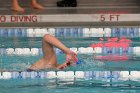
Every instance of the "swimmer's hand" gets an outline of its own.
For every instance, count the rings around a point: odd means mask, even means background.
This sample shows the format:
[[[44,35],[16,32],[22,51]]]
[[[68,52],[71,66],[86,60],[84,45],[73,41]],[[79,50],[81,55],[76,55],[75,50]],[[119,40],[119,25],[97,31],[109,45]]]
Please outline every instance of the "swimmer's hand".
[[[66,62],[65,62],[62,64],[58,66],[57,65],[57,69],[61,70],[65,69],[70,66],[76,65],[76,63],[78,60],[76,53],[72,52],[74,51],[68,51],[70,52],[66,53]]]
[[[74,51],[68,51],[70,52],[66,53],[66,62],[71,62],[75,64],[78,60],[78,58],[76,54],[77,53],[72,52]]]

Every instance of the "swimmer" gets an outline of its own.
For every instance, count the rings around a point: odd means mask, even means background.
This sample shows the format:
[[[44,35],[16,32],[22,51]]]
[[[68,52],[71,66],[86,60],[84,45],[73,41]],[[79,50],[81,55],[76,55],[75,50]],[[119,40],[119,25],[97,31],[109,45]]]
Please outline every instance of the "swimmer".
[[[37,70],[46,69],[64,69],[71,65],[77,64],[76,63],[78,60],[77,55],[68,48],[56,38],[55,37],[48,34],[47,34],[45,35],[44,36],[42,42],[42,46],[43,56],[40,60],[34,63],[27,71]],[[53,48],[53,47],[57,47],[58,48],[64,52],[66,56],[66,61],[62,64],[58,64],[57,61],[56,54]]]
[[[24,12],[26,10],[20,6],[18,0],[12,0],[12,10],[19,12]],[[43,9],[45,8],[36,1],[38,0],[31,0],[32,7],[36,9]]]

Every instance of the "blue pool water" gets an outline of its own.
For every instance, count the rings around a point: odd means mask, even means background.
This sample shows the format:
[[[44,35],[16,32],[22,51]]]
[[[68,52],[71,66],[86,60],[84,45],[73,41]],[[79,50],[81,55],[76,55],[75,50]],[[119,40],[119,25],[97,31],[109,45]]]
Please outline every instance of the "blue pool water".
[[[82,63],[78,65],[65,69],[65,71],[133,71],[140,70],[140,66],[139,68],[140,62],[140,56],[139,52],[134,52],[134,48],[140,46],[140,42],[139,44],[140,38],[140,33],[139,28],[111,28],[111,33],[109,29],[103,31],[107,33],[98,33],[99,31],[93,34],[89,33],[87,28],[83,30],[82,28],[70,28],[66,29],[62,28],[55,29],[55,33],[53,33],[53,28],[52,30],[52,34],[54,35],[67,46],[70,48],[75,47],[75,48],[88,47],[92,44],[95,43],[99,43],[99,39],[100,37],[104,38],[106,43],[108,37],[126,37],[131,40],[134,41],[130,43],[130,51],[128,48],[128,53],[129,59],[124,61],[106,61],[98,60],[94,59],[95,56],[108,55],[108,53],[106,52],[92,54],[90,53],[83,54],[78,52],[78,56],[81,61],[82,59]],[[8,93],[12,91],[12,93],[28,93],[32,92],[37,93],[39,92],[44,93],[54,93],[52,92],[61,93],[86,93],[84,92],[91,93],[103,93],[101,92],[108,93],[139,93],[140,91],[140,80],[124,79],[120,81],[121,80],[111,81],[114,79],[106,79],[105,81],[102,79],[96,79],[92,77],[92,78],[88,79],[90,78],[79,79],[75,78],[71,80],[61,80],[57,78],[50,79],[42,78],[44,79],[39,78],[29,79],[31,78],[26,79],[22,78],[14,79],[13,78],[7,79],[0,79],[0,87],[1,93]],[[0,69],[4,70],[15,71],[25,71],[29,66],[42,57],[41,48],[42,33],[37,30],[32,31],[32,29],[10,29],[2,28],[4,29],[0,29]],[[31,54],[29,55],[25,53],[25,54],[12,53],[8,54],[7,49],[10,48],[14,49],[14,51],[18,48],[25,48],[31,50],[33,47],[41,51],[36,54]],[[65,60],[65,55],[58,50],[56,50],[58,63],[63,63]],[[117,53],[122,56],[124,56],[127,54],[122,53],[123,49],[119,48],[119,52],[115,52],[115,54]],[[46,69],[42,71],[50,71]],[[30,33],[26,32],[30,30]],[[113,51],[111,55],[115,55],[113,53]],[[102,29],[99,30],[102,32]],[[139,51],[139,48],[136,50]]]
[[[45,93],[86,93],[84,92],[89,93],[102,93],[100,92],[109,93],[138,93],[140,92],[140,88],[138,87],[128,86],[130,85],[125,86],[121,85],[123,86],[110,86],[96,83],[92,83],[88,81],[82,82],[78,81],[80,82],[58,82],[51,80],[53,81],[43,80],[38,80],[40,79],[36,80],[31,79],[29,80],[11,80],[1,81],[0,87],[1,93],[8,93],[12,91],[12,93],[31,93],[29,92],[38,93],[38,92]],[[12,83],[17,83],[15,84]],[[133,81],[132,83],[134,83]]]

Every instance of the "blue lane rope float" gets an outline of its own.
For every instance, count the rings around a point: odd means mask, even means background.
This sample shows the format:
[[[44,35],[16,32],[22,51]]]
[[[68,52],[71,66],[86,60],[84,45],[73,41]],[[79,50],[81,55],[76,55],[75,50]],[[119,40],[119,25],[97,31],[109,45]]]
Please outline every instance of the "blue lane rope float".
[[[69,48],[71,49],[78,54],[100,54],[107,55],[111,54],[124,55],[124,54],[127,55],[139,55],[140,47],[129,47],[126,49],[119,47],[121,48],[111,48],[105,47],[101,48],[99,47],[95,48],[89,47],[86,48],[80,47],[78,48]],[[40,48],[0,48],[0,55],[22,55],[20,56],[25,55],[34,55],[32,56],[37,55],[42,55],[43,53],[42,54],[42,49]],[[65,54],[59,49],[55,48],[56,55],[57,54]]]
[[[127,80],[136,81],[140,81],[140,71],[56,71],[40,72],[34,72],[36,71],[29,72],[26,71],[22,72],[0,72],[0,79],[29,79],[27,78],[35,79],[39,78],[44,79],[51,79],[56,78],[66,80],[64,79],[69,79],[73,78],[82,79],[99,80],[103,81],[101,80],[106,80],[108,83],[108,80],[116,80],[113,82],[120,81],[129,81]]]
[[[45,34],[51,34],[58,37],[140,37],[140,28],[136,27],[130,27],[128,28],[28,28],[30,29],[26,28],[0,28],[0,37],[41,37]]]

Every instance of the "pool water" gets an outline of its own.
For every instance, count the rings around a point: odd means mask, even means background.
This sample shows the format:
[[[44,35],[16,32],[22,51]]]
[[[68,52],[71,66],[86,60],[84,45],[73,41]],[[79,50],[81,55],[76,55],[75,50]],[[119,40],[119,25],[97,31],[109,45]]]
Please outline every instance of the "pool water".
[[[96,33],[96,35],[90,36],[90,33],[86,33],[86,36],[82,33],[78,33],[77,35],[68,35],[71,34],[67,32],[65,36],[63,32],[64,29],[60,29],[56,31],[55,36],[68,47],[71,48],[75,47],[76,48],[88,47],[92,44],[99,43],[100,41],[100,37],[101,37],[105,40],[104,43],[106,43],[108,37],[126,37],[132,41],[130,44],[130,50],[129,50],[125,53],[117,52],[109,54],[107,52],[97,53],[78,53],[78,58],[82,61],[81,64],[69,67],[70,68],[65,69],[65,71],[135,71],[140,70],[140,66],[139,68],[140,62],[140,53],[139,48],[136,48],[139,52],[133,51],[135,47],[139,47],[140,45],[140,31],[136,28],[132,28],[131,27],[129,31],[127,27],[127,33],[125,33],[125,29],[119,29],[120,31],[118,34],[118,29],[114,30],[112,30],[112,32],[109,36],[108,33],[101,36]],[[37,78],[32,79],[28,78],[28,79],[21,78],[15,79],[12,78],[8,79],[0,79],[0,87],[1,93],[8,93],[12,91],[12,93],[32,93],[30,92],[37,93],[39,92],[44,93],[54,93],[52,92],[61,93],[86,93],[84,92],[91,93],[103,93],[101,92],[108,93],[139,93],[140,91],[140,80],[135,80],[127,79],[119,80],[115,79],[115,81],[112,81],[112,79],[108,78],[104,80],[102,79],[95,79],[91,78],[77,79],[75,78],[71,80],[67,80],[63,79],[63,80],[57,78],[53,79]],[[35,48],[41,51],[41,47],[42,35],[38,36],[33,33],[33,35],[27,35],[27,33],[21,33],[16,28],[16,31],[12,29],[9,33],[6,29],[7,32],[3,32],[3,29],[0,29],[0,68],[1,70],[12,71],[24,71],[31,66],[34,62],[38,60],[42,57],[42,53],[40,52],[36,54],[13,54],[6,51],[6,49],[11,48],[15,50],[18,48],[25,48],[30,50],[33,48]],[[112,55],[117,55],[115,54],[120,55],[123,57],[127,56],[127,60],[119,60],[115,61],[107,60],[99,60],[94,58],[102,56],[107,56],[112,57]],[[59,51],[55,51],[57,52],[57,59],[58,63],[63,63],[65,60],[65,55]],[[119,48],[119,51],[124,50],[121,48]],[[80,29],[75,31],[81,31],[81,27]],[[50,71],[46,69],[47,70],[40,70],[43,71]],[[122,31],[123,33],[120,32]],[[62,33],[57,33],[60,32]],[[115,36],[114,34],[115,31]]]

